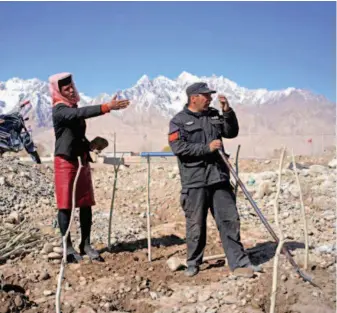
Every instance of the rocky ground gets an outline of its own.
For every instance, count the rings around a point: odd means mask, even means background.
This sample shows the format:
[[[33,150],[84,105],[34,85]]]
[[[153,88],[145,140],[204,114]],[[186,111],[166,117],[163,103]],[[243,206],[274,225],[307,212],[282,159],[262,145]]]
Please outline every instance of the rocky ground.
[[[107,250],[109,211],[114,174],[113,165],[94,164],[92,168],[97,204],[94,209],[94,219],[92,240],[96,248],[101,250],[104,262],[91,262],[87,258],[79,264],[69,264],[66,269],[62,297],[62,312],[88,313],[111,312],[169,313],[176,312],[208,313],[212,312],[255,313],[269,312],[273,263],[276,246],[240,189],[238,195],[238,207],[240,212],[242,241],[253,262],[262,265],[263,272],[250,279],[232,277],[224,258],[203,263],[201,272],[193,278],[186,278],[181,271],[171,272],[166,263],[167,259],[173,256],[185,259],[185,229],[184,216],[179,204],[180,181],[176,163],[153,163],[151,170],[151,202],[152,262],[148,262],[146,226],[147,190],[147,170],[145,164],[133,164],[128,167],[122,166],[119,173],[118,186],[112,223],[112,251]],[[60,238],[57,226],[53,186],[53,164],[34,165],[21,163],[16,158],[3,158],[0,163],[0,313],[17,312],[55,312],[55,295],[61,255]],[[297,157],[299,174],[307,218],[309,234],[309,267],[306,272],[321,289],[315,287],[300,279],[284,255],[281,254],[276,309],[276,313],[328,313],[336,311],[336,283],[335,279],[336,261],[336,193],[336,162],[331,154],[319,157]],[[304,250],[303,224],[301,215],[299,191],[289,157],[284,163],[280,197],[280,220],[283,231],[288,238],[287,246],[296,261],[303,269]],[[276,191],[278,160],[242,160],[239,165],[240,177],[270,224],[275,229],[273,201]],[[223,253],[216,226],[211,216],[209,216],[206,255]],[[71,232],[76,243],[80,242],[78,212]],[[15,246],[16,252],[4,254]],[[22,248],[24,239],[27,247]]]

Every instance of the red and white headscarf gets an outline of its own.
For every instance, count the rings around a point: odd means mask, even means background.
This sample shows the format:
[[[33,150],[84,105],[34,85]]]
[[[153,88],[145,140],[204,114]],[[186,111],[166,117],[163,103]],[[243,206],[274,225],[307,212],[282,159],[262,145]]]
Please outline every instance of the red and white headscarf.
[[[58,73],[60,74],[56,74],[49,77],[49,89],[51,94],[53,107],[54,106],[58,104],[62,103],[68,106],[72,107],[76,106],[78,101],[80,101],[80,97],[77,90],[73,80],[72,78],[72,74],[70,73]],[[59,82],[63,80],[70,80],[73,84],[74,91],[75,93],[75,98],[70,99],[63,96],[59,87]]]

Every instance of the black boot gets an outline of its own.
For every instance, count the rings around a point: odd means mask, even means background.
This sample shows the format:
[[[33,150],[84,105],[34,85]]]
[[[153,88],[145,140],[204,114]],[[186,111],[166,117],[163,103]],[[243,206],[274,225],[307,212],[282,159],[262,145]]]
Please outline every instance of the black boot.
[[[79,247],[81,255],[85,255],[85,254],[91,259],[95,259],[100,260],[101,258],[99,254],[96,250],[91,247],[90,238],[91,229],[92,221],[92,211],[91,207],[83,207],[81,208],[80,209],[80,214],[81,236],[81,242]]]
[[[65,209],[60,209],[58,212],[58,221],[62,237],[65,235],[69,225],[70,221],[71,214],[71,210]],[[83,259],[79,254],[73,247],[70,232],[67,238],[67,262],[70,263],[77,263],[81,260]]]
[[[197,275],[199,272],[199,266],[195,266],[189,265],[185,270],[184,272],[185,276],[190,277]]]

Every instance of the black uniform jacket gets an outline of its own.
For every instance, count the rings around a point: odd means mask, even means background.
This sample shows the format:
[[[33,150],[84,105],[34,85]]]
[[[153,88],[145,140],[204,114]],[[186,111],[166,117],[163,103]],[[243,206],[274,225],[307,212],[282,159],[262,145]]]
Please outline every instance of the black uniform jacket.
[[[233,138],[237,136],[239,131],[239,127],[235,112],[231,109],[221,115],[219,110],[210,107],[208,110],[201,113],[197,113],[190,111],[186,104],[184,109],[178,113],[171,119],[169,127],[169,144],[173,153],[177,156],[181,180],[182,188],[192,188],[203,187],[222,182],[229,181],[229,171],[218,152],[218,151],[211,152],[209,146],[210,142],[217,139],[228,138]]]

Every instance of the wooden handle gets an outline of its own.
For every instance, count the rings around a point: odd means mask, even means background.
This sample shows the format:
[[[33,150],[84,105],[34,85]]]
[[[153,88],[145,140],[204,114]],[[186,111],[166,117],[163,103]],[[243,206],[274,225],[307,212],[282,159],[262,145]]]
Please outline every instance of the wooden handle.
[[[223,254],[219,255],[207,256],[203,258],[203,261],[208,261],[218,259],[224,258],[227,257]]]

